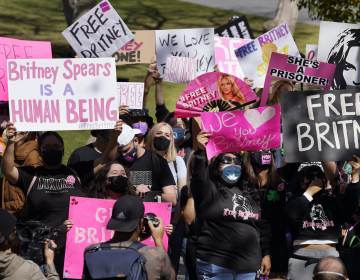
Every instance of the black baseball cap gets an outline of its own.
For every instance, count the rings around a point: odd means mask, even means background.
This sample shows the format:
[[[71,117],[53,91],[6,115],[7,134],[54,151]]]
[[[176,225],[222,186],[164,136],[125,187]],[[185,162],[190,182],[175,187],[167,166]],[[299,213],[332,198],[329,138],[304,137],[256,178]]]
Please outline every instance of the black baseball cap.
[[[9,236],[13,231],[15,227],[17,221],[16,217],[9,213],[5,210],[4,209],[0,209],[0,244],[4,242]]]
[[[107,229],[112,230],[123,232],[130,232],[134,231],[139,223],[139,220],[144,217],[144,205],[142,200],[140,197],[133,195],[124,195],[119,198],[115,203],[112,211],[112,215],[107,225]]]

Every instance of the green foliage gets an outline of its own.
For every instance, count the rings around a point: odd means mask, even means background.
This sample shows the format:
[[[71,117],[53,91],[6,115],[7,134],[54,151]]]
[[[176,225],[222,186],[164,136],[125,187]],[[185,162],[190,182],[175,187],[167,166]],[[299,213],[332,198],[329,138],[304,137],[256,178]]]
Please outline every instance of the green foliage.
[[[356,23],[360,21],[360,0],[296,0],[299,8],[308,8],[309,12],[309,16],[314,19],[342,22],[352,23]]]

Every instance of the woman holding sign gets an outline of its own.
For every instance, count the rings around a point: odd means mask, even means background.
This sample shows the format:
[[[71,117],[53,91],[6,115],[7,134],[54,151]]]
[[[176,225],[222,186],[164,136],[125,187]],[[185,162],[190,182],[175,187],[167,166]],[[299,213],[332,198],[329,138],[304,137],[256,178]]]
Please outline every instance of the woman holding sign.
[[[201,225],[196,242],[196,251],[198,279],[225,279],[254,280],[257,274],[269,275],[271,265],[270,258],[270,248],[271,232],[270,225],[261,217],[260,195],[258,189],[244,180],[244,170],[243,155],[235,153],[225,153],[218,156],[209,164],[206,157],[205,146],[208,141],[209,134],[202,132],[197,137],[199,148],[194,154],[191,169],[192,176],[190,185],[195,204],[196,213]]]

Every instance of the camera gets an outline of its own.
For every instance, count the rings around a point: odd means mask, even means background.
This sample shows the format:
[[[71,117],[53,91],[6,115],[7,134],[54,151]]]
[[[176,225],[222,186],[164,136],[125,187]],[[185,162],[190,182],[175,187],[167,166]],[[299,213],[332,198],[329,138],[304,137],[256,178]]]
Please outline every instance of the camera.
[[[141,237],[142,239],[146,239],[151,236],[151,231],[149,226],[149,222],[151,222],[152,223],[154,227],[158,227],[160,223],[160,221],[154,213],[146,213],[144,216],[144,225],[143,229],[141,233]]]
[[[27,221],[25,222],[19,222],[16,228],[17,236],[20,242],[20,255],[25,259],[31,260],[40,265],[44,264],[45,260],[43,252],[44,248],[44,244],[46,240],[56,240],[60,233],[66,233],[66,226],[63,225],[55,227],[50,227],[45,225],[38,221]]]

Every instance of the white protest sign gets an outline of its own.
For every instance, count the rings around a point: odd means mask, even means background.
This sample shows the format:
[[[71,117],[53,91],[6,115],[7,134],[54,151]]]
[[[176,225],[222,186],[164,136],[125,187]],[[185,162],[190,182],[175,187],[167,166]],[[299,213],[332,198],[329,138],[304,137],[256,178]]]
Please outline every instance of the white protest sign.
[[[134,36],[116,11],[108,1],[102,1],[92,9],[84,15],[62,32],[63,35],[75,51],[79,56],[91,58],[96,57],[110,57],[128,42],[134,38]]]
[[[306,44],[306,59],[311,60],[317,60],[318,45],[312,44]]]
[[[106,129],[112,129],[118,117],[118,108],[119,102],[116,87],[116,73],[115,62],[113,58],[105,58],[91,59],[77,58],[75,59],[12,59],[7,61],[7,73],[9,92],[9,108],[11,121],[15,123],[19,131],[75,130]]]
[[[120,101],[119,106],[128,106],[130,110],[131,109],[142,109],[143,107],[144,87],[144,83],[126,82],[118,82],[117,85],[117,89]]]
[[[321,21],[320,26],[318,52],[318,60],[329,63],[336,64],[336,71],[334,76],[333,87],[335,89],[342,89],[348,86],[360,86],[360,23],[356,24],[355,24]]]
[[[164,80],[169,82],[180,83],[187,83],[191,81],[191,80],[195,78],[196,66],[196,60],[192,58],[185,57],[169,56],[166,61],[166,65],[164,77]]]
[[[254,86],[260,88],[264,87],[264,84],[268,66],[272,52],[275,52],[288,55],[300,57],[300,54],[287,24],[285,23],[272,29],[266,33],[261,35],[249,43],[239,48],[235,52],[241,68],[245,76],[246,77],[254,81]]]
[[[162,77],[164,76],[167,57],[174,56],[194,58],[196,61],[196,76],[213,70],[215,61],[214,56],[214,28],[199,28],[197,29],[183,29],[161,30],[156,30],[156,47],[157,67]]]

